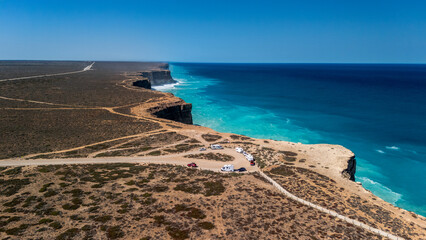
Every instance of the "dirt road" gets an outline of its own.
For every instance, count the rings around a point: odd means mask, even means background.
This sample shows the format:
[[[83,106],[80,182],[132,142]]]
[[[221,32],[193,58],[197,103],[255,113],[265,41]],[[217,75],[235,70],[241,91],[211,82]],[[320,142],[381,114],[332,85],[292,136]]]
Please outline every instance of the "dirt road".
[[[52,76],[56,76],[72,74],[83,72],[90,70],[92,70],[91,69],[95,62],[93,62],[93,63],[87,66],[82,70],[69,72],[63,73],[49,74],[33,76],[21,77],[16,78],[4,79],[0,80],[0,82],[10,81],[21,80],[34,78],[45,77]]]
[[[195,162],[199,167],[201,169],[216,171],[220,171],[221,167],[226,164],[233,164],[236,168],[245,167],[250,172],[258,171],[256,166],[250,166],[249,162],[245,159],[243,155],[237,153],[232,149],[225,149],[223,150],[209,150],[201,152],[199,151],[194,151],[183,153],[158,156],[149,156],[127,157],[110,157],[88,158],[83,158],[39,159],[26,160],[20,159],[12,159],[0,160],[0,167],[15,166],[26,166],[49,165],[76,164],[92,164],[115,163],[144,163],[167,164],[186,166],[189,162]],[[214,152],[227,154],[232,156],[236,159],[227,162],[211,160],[185,158],[183,155],[203,153],[207,153],[210,152]]]

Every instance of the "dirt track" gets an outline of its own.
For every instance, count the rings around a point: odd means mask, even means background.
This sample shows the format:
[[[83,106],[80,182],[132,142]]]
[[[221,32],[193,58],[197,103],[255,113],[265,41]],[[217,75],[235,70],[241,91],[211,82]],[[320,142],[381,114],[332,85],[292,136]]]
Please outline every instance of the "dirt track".
[[[215,152],[228,154],[236,158],[232,161],[226,162],[220,161],[199,159],[183,158],[184,155],[201,153],[199,151],[192,151],[178,154],[174,154],[158,156],[121,157],[89,158],[44,159],[22,160],[11,159],[0,161],[0,167],[15,166],[53,165],[72,164],[88,164],[111,163],[146,163],[169,164],[186,166],[189,162],[195,162],[199,167],[201,169],[216,171],[220,171],[221,167],[226,164],[233,164],[236,168],[245,167],[250,172],[257,171],[257,167],[250,166],[249,162],[245,159],[243,155],[238,153],[231,149],[226,149],[222,150],[211,150],[203,151],[202,153]]]
[[[33,76],[24,77],[12,78],[8,79],[4,79],[0,80],[0,82],[10,81],[19,80],[44,77],[55,76],[65,75],[79,73],[84,72],[90,70],[95,62],[93,62],[93,63],[87,66],[82,70],[78,71],[75,71],[63,73],[49,74]]]

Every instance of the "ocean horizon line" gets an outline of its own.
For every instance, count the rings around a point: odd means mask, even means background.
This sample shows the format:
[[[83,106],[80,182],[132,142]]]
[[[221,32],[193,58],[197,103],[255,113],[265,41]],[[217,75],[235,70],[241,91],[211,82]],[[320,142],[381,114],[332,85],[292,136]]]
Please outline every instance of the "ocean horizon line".
[[[400,62],[402,63],[394,62],[248,62],[226,61],[180,61],[160,60],[138,59],[0,59],[0,61],[54,61],[73,62],[86,61],[109,62],[148,62],[159,63],[182,64],[235,64],[260,64],[271,65],[276,64],[278,65],[283,64],[287,64],[291,65],[295,64],[318,65],[426,65],[426,62],[422,63],[408,62]]]

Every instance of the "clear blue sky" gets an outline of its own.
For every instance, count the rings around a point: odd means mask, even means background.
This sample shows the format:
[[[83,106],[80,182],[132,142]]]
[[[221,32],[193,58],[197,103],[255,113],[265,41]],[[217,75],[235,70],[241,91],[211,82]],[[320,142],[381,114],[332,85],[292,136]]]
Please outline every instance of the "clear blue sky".
[[[332,62],[343,63],[347,62],[400,63],[426,63],[426,1],[362,0],[353,1],[340,0],[244,1],[219,0],[213,1],[177,1],[159,0],[140,1],[122,0],[118,1],[102,0],[0,0],[0,59],[109,60],[207,62]]]

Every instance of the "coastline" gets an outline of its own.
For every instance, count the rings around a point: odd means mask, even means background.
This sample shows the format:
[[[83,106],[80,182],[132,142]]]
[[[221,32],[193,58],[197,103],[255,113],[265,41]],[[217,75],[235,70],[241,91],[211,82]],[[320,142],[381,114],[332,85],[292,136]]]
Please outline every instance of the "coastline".
[[[426,218],[413,212],[397,207],[390,203],[385,201],[363,187],[359,182],[355,182],[353,177],[355,173],[356,163],[354,153],[348,149],[340,145],[320,144],[305,144],[282,141],[278,141],[267,139],[256,139],[250,138],[255,142],[267,148],[283,149],[295,151],[304,153],[303,157],[312,160],[307,164],[296,164],[297,166],[306,168],[327,176],[336,181],[339,185],[345,189],[345,192],[356,194],[366,201],[375,204],[392,212],[397,216],[425,227]],[[192,130],[222,135],[229,138],[233,133],[221,133],[202,126],[190,125],[184,126]],[[136,114],[142,114],[141,108],[135,108],[131,111]],[[174,99],[179,99],[184,102],[186,102],[170,93],[163,93]],[[164,88],[171,88],[180,82],[165,85]],[[319,165],[319,167],[309,169],[309,164],[313,166]],[[162,90],[161,86],[158,90],[154,88],[151,90],[156,91]]]
[[[394,116],[386,108],[395,106],[395,100],[387,100],[377,104],[368,104],[370,98],[364,100],[352,95],[347,83],[337,84],[324,80],[328,97],[320,92],[316,95],[315,91],[321,88],[319,79],[297,70],[302,76],[299,81],[291,81],[292,72],[300,68],[327,76],[333,77],[334,70],[341,72],[341,66],[316,67],[296,66],[271,66],[262,64],[254,65],[212,65],[178,63],[169,65],[173,76],[185,83],[166,90],[194,104],[193,108],[194,122],[221,132],[232,132],[256,138],[280,140],[310,144],[327,143],[343,145],[357,154],[357,162],[356,181],[386,201],[405,209],[426,216],[424,201],[425,191],[423,182],[416,187],[415,179],[421,179],[421,170],[425,165],[420,157],[425,149],[417,144],[419,141],[403,144],[404,139],[417,139],[421,133],[400,126],[396,129],[379,127],[374,131],[369,131],[382,121],[387,126],[391,124],[401,125],[407,117],[384,118],[380,116]],[[352,86],[357,86],[358,75],[351,70],[341,77]],[[368,87],[360,87],[359,94],[368,95]],[[317,69],[329,69],[330,74],[318,73]],[[382,148],[386,151],[382,155],[375,150]],[[382,94],[386,87],[382,86],[377,91]],[[262,82],[262,76],[268,76],[269,80]],[[410,110],[410,104],[406,103],[405,107]],[[341,107],[347,102],[348,108]],[[371,113],[375,108],[378,114]],[[335,97],[332,93],[339,90]],[[399,146],[393,148],[384,146]],[[365,67],[358,67],[362,71]],[[384,79],[390,77],[385,74]]]
[[[217,64],[169,63],[172,76],[185,82],[168,91],[194,104],[193,108],[194,122],[221,132],[232,132],[256,138],[280,140],[313,144],[321,143],[340,144],[350,149],[357,154],[358,167],[356,173],[357,181],[362,182],[363,186],[386,201],[426,217],[426,182],[421,181],[426,164],[423,157],[426,153],[426,146],[423,135],[426,130],[422,121],[425,117],[425,98],[419,95],[426,86],[423,81],[415,81],[420,77],[424,79],[424,73],[416,73],[411,65],[382,66],[373,64],[365,65],[351,65],[349,71],[345,66],[333,64],[322,65],[318,64],[307,65],[299,64],[290,65],[284,64]],[[386,80],[393,81],[396,85],[388,85]],[[389,91],[397,93],[393,98]],[[404,72],[411,73],[404,78]],[[420,71],[424,72],[425,68],[421,66]],[[397,114],[403,110],[406,114]],[[372,77],[377,75],[377,82]],[[409,86],[405,82],[413,82]]]
[[[305,144],[286,141],[277,141],[269,139],[256,139],[259,141],[264,141],[272,142],[278,148],[281,142],[298,150],[306,152],[308,151],[304,148],[309,148],[309,150],[320,151],[320,155],[316,156],[322,158],[329,167],[337,162],[329,161],[321,157],[323,154],[339,155],[337,165],[333,165],[335,172],[333,173],[334,177],[339,176],[344,179],[348,179],[354,182],[355,180],[354,176],[356,167],[355,154],[348,149],[340,145],[322,144]],[[161,101],[156,101],[155,104],[149,104],[147,112],[152,114],[156,117],[159,117],[155,114],[159,111],[178,105],[192,104],[187,102],[171,93],[163,92],[161,90],[162,88],[171,88],[176,85],[180,84],[182,83],[173,79],[171,81],[152,87],[151,90],[165,94],[166,98]],[[191,125],[198,128],[208,129],[208,132],[213,132],[219,134],[223,134],[212,129],[203,126]],[[139,107],[132,108],[132,113],[138,114],[142,114],[141,108]],[[303,146],[303,150],[293,146]],[[333,151],[329,154],[328,152],[337,148],[337,152]],[[185,124],[187,123],[177,120],[172,120]],[[233,134],[232,132],[227,134]],[[164,118],[170,120],[172,119]]]

